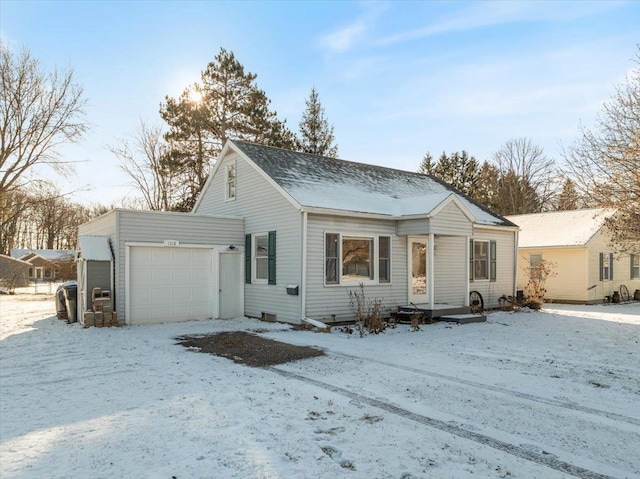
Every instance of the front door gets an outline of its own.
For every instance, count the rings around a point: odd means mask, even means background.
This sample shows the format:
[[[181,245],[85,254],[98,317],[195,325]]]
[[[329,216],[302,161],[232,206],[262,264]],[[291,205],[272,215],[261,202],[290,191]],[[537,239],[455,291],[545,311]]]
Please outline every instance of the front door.
[[[230,319],[244,315],[243,294],[243,257],[241,252],[225,252],[220,253],[219,257],[220,261],[219,268],[219,319]]]
[[[409,301],[415,304],[428,302],[427,268],[428,248],[428,238],[424,237],[408,237],[409,293]]]

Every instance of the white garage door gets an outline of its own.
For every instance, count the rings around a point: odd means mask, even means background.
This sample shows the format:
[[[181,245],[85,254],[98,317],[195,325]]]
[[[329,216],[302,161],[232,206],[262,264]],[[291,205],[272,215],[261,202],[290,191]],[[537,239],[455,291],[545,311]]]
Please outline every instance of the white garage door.
[[[195,319],[206,319],[212,317],[214,296],[212,263],[213,249],[161,247],[131,246],[129,257],[129,294],[127,299],[129,303],[129,324],[142,324],[183,321]]]

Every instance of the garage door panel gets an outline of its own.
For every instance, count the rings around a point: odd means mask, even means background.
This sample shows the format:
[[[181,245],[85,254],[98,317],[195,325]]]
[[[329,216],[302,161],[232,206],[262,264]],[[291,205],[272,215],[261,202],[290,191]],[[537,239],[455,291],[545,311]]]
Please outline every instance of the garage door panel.
[[[212,262],[212,248],[182,248],[148,247],[131,247],[130,253],[129,276],[130,308],[129,306],[130,322],[134,324],[179,321],[212,318],[213,300],[214,296]]]

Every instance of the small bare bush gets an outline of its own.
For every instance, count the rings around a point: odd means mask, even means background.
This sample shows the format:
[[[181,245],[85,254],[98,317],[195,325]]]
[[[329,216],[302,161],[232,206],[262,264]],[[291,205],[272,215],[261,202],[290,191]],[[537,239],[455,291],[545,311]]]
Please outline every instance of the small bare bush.
[[[353,311],[356,329],[362,338],[367,332],[377,334],[385,330],[385,325],[381,314],[383,309],[382,304],[382,300],[377,298],[367,299],[364,290],[364,284],[360,282],[358,290],[348,290],[350,305]]]
[[[554,277],[558,274],[553,270],[557,267],[556,263],[546,260],[540,260],[538,263],[523,267],[529,276],[528,282],[524,289],[525,300],[524,305],[532,309],[538,310],[543,307],[545,295],[547,291],[545,287],[546,282],[549,277]]]

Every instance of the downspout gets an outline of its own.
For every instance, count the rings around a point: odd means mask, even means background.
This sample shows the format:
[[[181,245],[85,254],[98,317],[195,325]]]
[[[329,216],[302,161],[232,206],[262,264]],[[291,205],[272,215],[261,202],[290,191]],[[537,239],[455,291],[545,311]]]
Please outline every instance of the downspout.
[[[300,315],[301,319],[306,318],[306,285],[307,279],[307,239],[308,217],[308,213],[305,211],[302,212],[302,233],[301,272],[301,282]]]
[[[471,274],[470,267],[470,244],[471,236],[465,236],[465,283],[466,287],[465,289],[464,306],[466,307],[470,306],[469,300],[470,294],[470,272]]]
[[[517,289],[518,267],[518,261],[519,253],[518,255],[519,234],[519,230],[516,230],[515,233],[514,256],[514,269],[513,292],[513,296],[516,297],[517,295]]]
[[[434,232],[429,234],[428,249],[428,271],[427,273],[429,281],[428,280],[429,296],[430,308],[433,313],[435,304],[435,300],[434,296],[435,292],[434,278],[435,264],[434,265],[435,257],[435,236]]]

